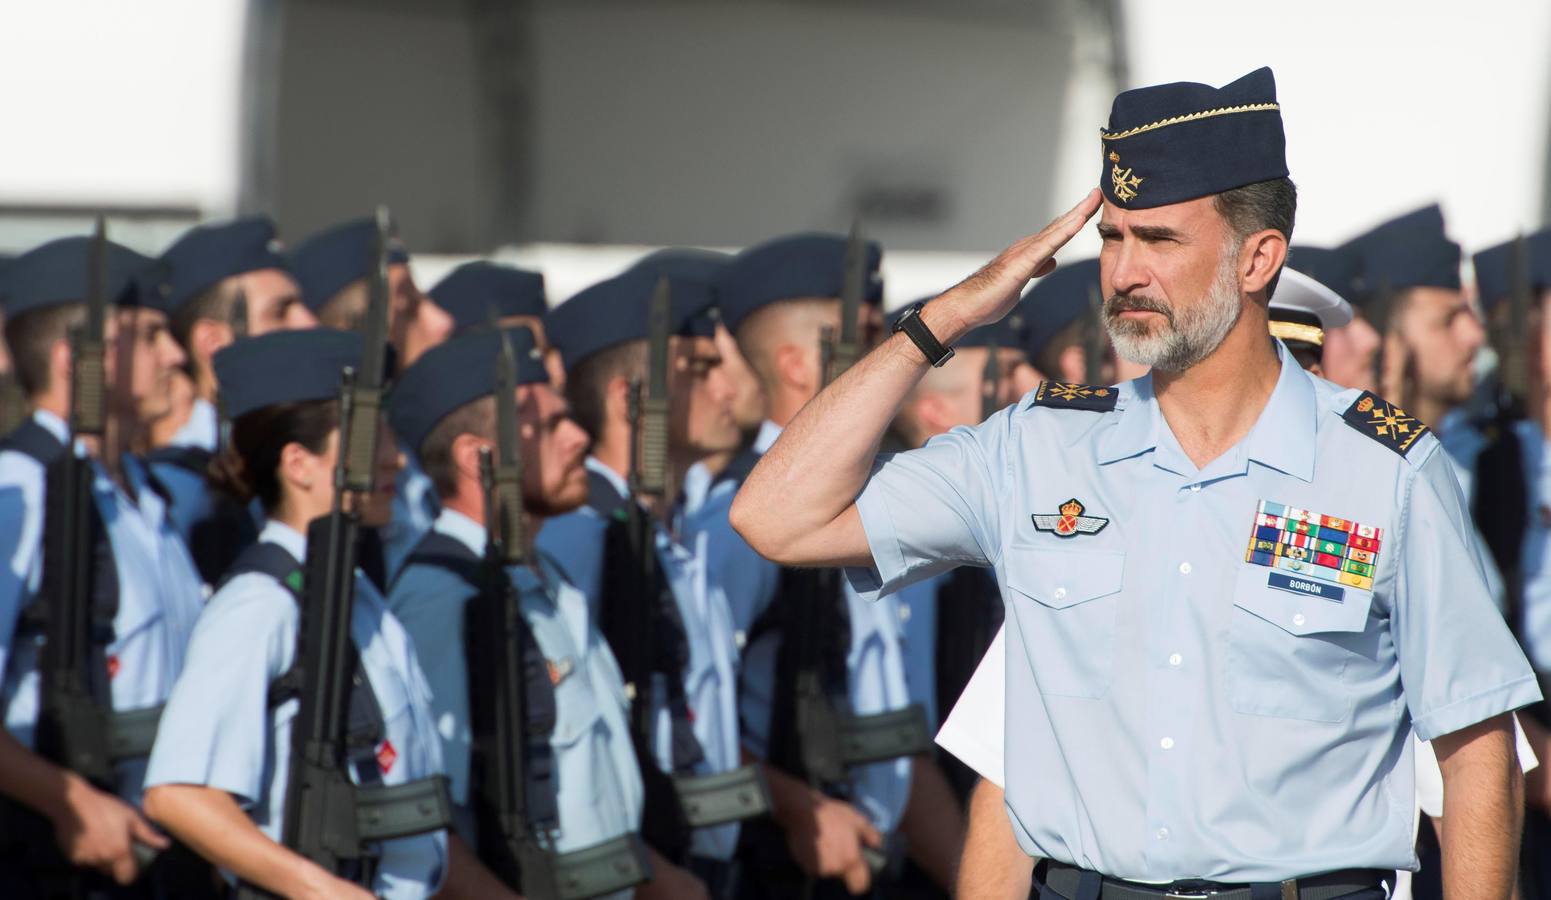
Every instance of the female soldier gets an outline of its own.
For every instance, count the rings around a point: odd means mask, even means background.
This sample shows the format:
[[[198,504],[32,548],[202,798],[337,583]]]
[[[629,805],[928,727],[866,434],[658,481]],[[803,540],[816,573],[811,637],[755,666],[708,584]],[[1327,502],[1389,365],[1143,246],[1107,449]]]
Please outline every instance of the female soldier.
[[[336,501],[333,475],[339,447],[339,387],[344,366],[360,366],[361,340],[354,334],[328,330],[275,332],[232,345],[216,355],[214,363],[232,425],[230,438],[212,473],[238,496],[257,497],[268,517],[257,545],[236,562],[197,623],[187,663],[166,707],[146,779],[145,809],[153,819],[238,880],[284,896],[341,898],[457,896],[510,896],[443,827],[367,847],[370,866],[344,879],[280,845],[293,722],[300,706],[296,697],[273,689],[296,661],[300,595],[295,592],[306,553],[308,522],[329,514]],[[440,747],[429,709],[429,691],[408,637],[371,583],[357,570],[350,633],[371,698],[352,697],[350,777],[358,784],[397,785],[442,774]],[[403,464],[392,438],[385,435],[377,440],[374,489],[360,506],[362,526],[380,526],[390,513],[394,477]],[[374,700],[380,715],[355,715]]]

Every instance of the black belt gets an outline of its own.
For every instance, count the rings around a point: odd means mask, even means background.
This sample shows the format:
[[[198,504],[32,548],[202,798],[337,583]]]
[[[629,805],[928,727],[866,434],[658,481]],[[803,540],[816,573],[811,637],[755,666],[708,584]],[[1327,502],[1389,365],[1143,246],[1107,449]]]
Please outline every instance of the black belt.
[[[1204,900],[1260,900],[1271,897],[1281,900],[1329,900],[1380,886],[1394,875],[1393,870],[1351,869],[1266,884],[1223,884],[1200,880],[1180,881],[1165,885],[1153,885],[1114,879],[1051,860],[1045,860],[1042,880],[1036,870],[1036,882],[1041,881],[1056,893],[1070,900]],[[1099,879],[1099,891],[1093,897],[1080,897],[1085,880]]]

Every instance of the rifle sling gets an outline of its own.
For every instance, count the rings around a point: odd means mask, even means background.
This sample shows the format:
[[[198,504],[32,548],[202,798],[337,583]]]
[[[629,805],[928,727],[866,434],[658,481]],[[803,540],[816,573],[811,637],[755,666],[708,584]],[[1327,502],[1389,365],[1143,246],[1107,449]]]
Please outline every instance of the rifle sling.
[[[843,716],[841,728],[842,761],[847,766],[861,765],[930,752],[933,746],[923,707],[918,703],[906,707],[876,714]]]

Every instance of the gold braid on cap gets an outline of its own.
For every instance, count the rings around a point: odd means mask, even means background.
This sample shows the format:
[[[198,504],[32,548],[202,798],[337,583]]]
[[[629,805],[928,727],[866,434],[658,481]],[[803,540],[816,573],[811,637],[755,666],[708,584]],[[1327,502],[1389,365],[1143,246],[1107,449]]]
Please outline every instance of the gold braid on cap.
[[[1173,117],[1114,133],[1101,132],[1101,139],[1107,141],[1118,140],[1172,125],[1213,117],[1238,113],[1279,110],[1279,103],[1272,102],[1211,109]]]
[[[1322,346],[1324,333],[1320,327],[1301,323],[1271,320],[1268,325],[1271,336],[1285,340],[1294,340],[1306,342],[1318,346]]]

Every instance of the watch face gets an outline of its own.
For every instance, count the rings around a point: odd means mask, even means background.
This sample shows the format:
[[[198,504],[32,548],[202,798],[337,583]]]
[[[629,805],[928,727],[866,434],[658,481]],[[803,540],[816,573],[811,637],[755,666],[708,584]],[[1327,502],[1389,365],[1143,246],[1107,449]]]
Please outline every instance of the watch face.
[[[906,308],[896,319],[891,330],[892,333],[897,333],[903,330],[906,321],[910,318],[919,314],[920,308],[919,303]]]

